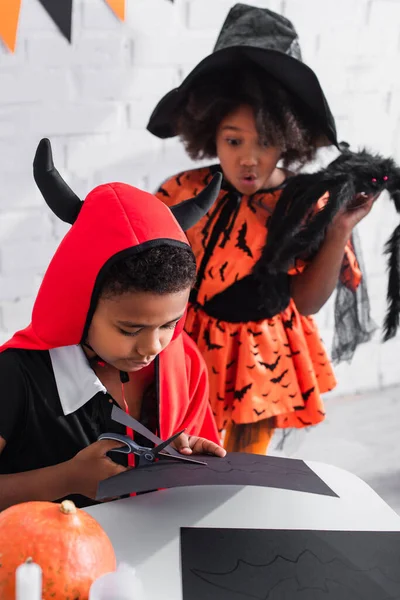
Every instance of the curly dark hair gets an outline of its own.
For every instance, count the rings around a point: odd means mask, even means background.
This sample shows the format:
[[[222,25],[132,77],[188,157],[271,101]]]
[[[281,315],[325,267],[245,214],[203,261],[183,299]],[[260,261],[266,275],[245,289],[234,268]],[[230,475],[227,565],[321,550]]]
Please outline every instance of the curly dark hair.
[[[302,164],[312,159],[315,154],[318,138],[321,132],[301,101],[288,92],[278,81],[271,76],[266,75],[265,71],[250,62],[244,62],[228,69],[218,70],[198,78],[191,86],[184,102],[176,116],[177,131],[190,157],[194,159],[213,158],[217,156],[216,145],[216,136],[219,123],[231,112],[241,105],[250,105],[254,111],[256,126],[261,139],[270,145],[281,148],[283,161],[286,166],[295,162]]]
[[[189,246],[185,247],[164,244],[147,249],[137,254],[117,261],[108,268],[101,286],[101,297],[111,297],[134,291],[151,292],[161,295],[178,292],[193,286],[196,273],[196,264],[194,254]]]

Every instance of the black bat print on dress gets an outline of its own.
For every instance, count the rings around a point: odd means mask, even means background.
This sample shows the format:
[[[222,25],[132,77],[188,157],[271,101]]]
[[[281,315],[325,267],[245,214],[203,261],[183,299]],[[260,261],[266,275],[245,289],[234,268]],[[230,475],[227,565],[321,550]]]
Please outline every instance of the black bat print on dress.
[[[271,382],[275,384],[278,383],[280,383],[288,372],[288,369],[287,369],[283,371],[278,377],[274,378],[271,379]]]
[[[283,319],[282,322],[283,325],[285,329],[293,329],[293,322],[295,318],[295,313],[293,310],[291,316],[288,320]]]
[[[264,409],[260,411],[258,411],[258,410],[254,408],[253,411],[257,416],[261,416],[264,412],[265,414],[265,409]]]
[[[262,332],[258,332],[251,330],[253,329],[248,328],[247,331],[250,334],[254,336],[252,337],[256,337],[262,335]]]
[[[228,265],[228,261],[227,261],[220,267],[219,271],[221,279],[221,281],[225,282],[225,270]]]
[[[247,392],[252,388],[253,384],[254,383],[250,383],[242,388],[234,391],[234,399],[241,401]]]
[[[224,347],[221,345],[212,343],[210,339],[210,332],[207,330],[205,330],[204,333],[203,338],[206,344],[208,350],[221,349]]]
[[[312,426],[313,423],[309,421],[305,421],[305,420],[298,416],[297,415],[297,419],[305,426]]]
[[[278,356],[277,360],[273,363],[267,363],[260,361],[258,361],[260,365],[264,366],[267,370],[274,371],[279,363],[281,358],[281,356]]]
[[[247,229],[247,225],[246,221],[245,221],[242,226],[238,233],[237,242],[235,246],[241,250],[251,258],[253,257],[251,250],[247,244],[246,239]]]
[[[302,393],[303,400],[306,401],[309,399],[310,395],[314,392],[315,388],[313,387],[306,391],[307,392]]]
[[[169,199],[170,195],[166,189],[161,186],[158,190],[157,194],[158,193],[159,193],[163,195],[164,197],[168,197]]]

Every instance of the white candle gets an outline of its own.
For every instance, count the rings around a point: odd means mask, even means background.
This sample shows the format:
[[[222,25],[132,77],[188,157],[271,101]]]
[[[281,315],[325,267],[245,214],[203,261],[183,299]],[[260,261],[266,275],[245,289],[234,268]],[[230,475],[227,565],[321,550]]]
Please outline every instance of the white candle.
[[[28,558],[26,562],[19,566],[16,570],[16,600],[42,600],[42,571],[39,565],[33,562],[31,558]]]
[[[138,578],[135,569],[123,563],[119,565],[117,570],[106,574],[97,579],[91,586],[89,594],[89,600],[145,600],[144,590],[140,580]]]

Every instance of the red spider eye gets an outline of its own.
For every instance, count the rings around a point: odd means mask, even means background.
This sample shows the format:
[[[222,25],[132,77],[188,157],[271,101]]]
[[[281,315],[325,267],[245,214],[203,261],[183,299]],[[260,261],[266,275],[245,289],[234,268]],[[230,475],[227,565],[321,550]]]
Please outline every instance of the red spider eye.
[[[389,180],[388,179],[388,176],[384,176],[383,179],[385,181]]]
[[[377,181],[377,179],[376,178],[372,178],[371,182],[372,181],[374,183],[378,182]]]

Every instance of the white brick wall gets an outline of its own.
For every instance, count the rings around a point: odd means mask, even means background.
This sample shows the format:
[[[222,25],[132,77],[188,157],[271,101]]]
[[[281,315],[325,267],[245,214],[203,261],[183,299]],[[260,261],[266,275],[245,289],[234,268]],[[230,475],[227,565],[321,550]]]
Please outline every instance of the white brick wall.
[[[176,140],[161,142],[145,131],[146,122],[157,100],[191,70],[195,64],[212,50],[217,34],[233,0],[127,0],[127,21],[121,24],[103,0],[74,0],[72,47],[64,40],[37,0],[23,0],[17,48],[14,56],[0,47],[0,342],[29,321],[33,300],[45,268],[67,227],[52,217],[36,189],[31,175],[31,163],[37,143],[42,136],[51,136],[57,166],[75,190],[83,196],[96,184],[110,180],[123,180],[152,191],[165,176],[192,164]],[[338,121],[339,136],[355,145],[368,144],[375,150],[394,155],[400,162],[400,2],[392,0],[253,0],[247,3],[279,11],[293,20],[299,32],[304,58],[317,72]],[[336,370],[340,383],[336,394],[400,383],[400,338],[381,346],[378,334],[373,343],[359,349],[351,366],[343,365]],[[382,255],[383,245],[398,218],[387,199],[381,199],[370,217],[360,226],[374,317],[381,325],[385,306],[386,267]],[[331,301],[318,317],[322,332],[329,347],[332,333],[332,305]]]

